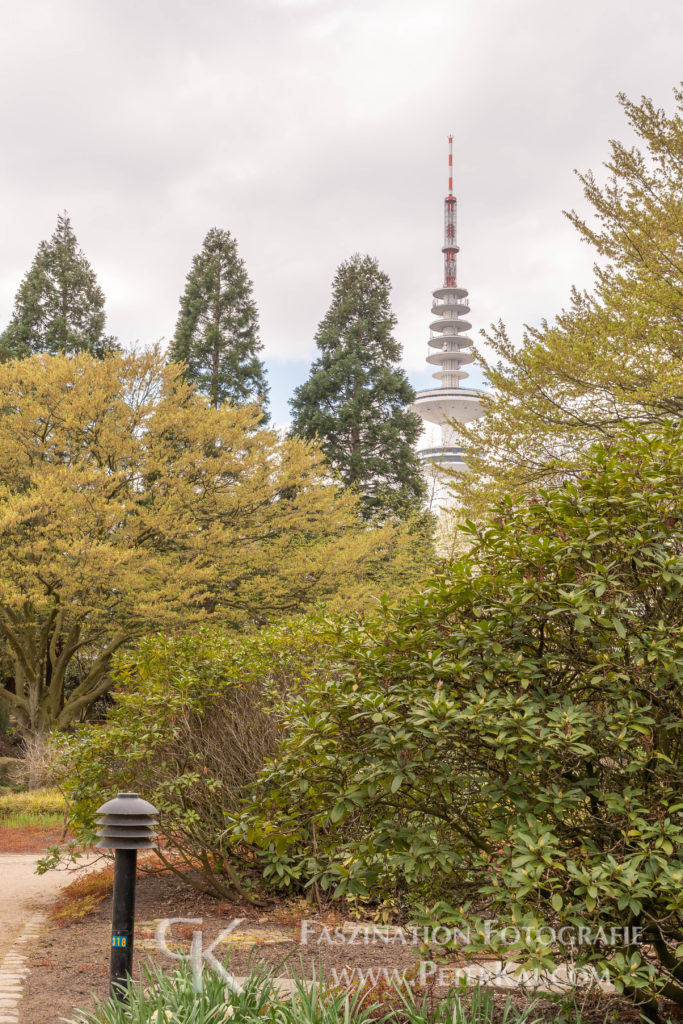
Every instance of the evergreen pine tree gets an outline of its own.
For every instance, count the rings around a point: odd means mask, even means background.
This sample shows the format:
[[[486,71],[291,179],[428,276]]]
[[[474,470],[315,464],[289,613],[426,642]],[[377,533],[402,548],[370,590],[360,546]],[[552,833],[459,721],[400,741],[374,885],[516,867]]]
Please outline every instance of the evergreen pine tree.
[[[180,313],[169,353],[171,361],[184,362],[187,366],[186,376],[217,408],[228,400],[238,404],[259,400],[263,407],[265,420],[268,392],[264,366],[257,354],[263,347],[258,334],[258,315],[245,265],[238,255],[237,244],[228,231],[214,228],[207,233],[200,253],[194,257],[180,304]]]
[[[27,357],[35,353],[68,354],[87,352],[98,358],[102,358],[118,348],[115,339],[105,334],[106,315],[104,309],[105,298],[92,268],[79,246],[67,213],[59,216],[56,229],[50,240],[41,242],[35,257],[18,290],[10,323],[0,338],[0,362]]]
[[[392,334],[396,321],[389,300],[390,282],[373,258],[357,254],[340,265],[334,278],[332,303],[317,330],[316,341],[320,354],[313,364],[308,380],[297,388],[290,403],[293,414],[293,432],[309,438],[318,437],[327,458],[347,486],[355,485],[360,493],[365,515],[369,518],[391,512],[404,517],[417,510],[426,488],[414,447],[422,429],[419,417],[405,408],[416,396],[399,364],[402,348]]]

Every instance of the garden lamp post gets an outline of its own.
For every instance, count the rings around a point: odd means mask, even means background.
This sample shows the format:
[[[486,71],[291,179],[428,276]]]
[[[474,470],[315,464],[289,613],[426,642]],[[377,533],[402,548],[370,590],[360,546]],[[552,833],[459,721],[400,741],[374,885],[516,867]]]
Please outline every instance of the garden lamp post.
[[[98,809],[98,840],[96,848],[115,849],[112,928],[110,964],[110,991],[112,996],[121,1001],[125,999],[127,982],[132,972],[137,854],[138,849],[151,849],[155,847],[157,809],[135,793],[121,793]]]

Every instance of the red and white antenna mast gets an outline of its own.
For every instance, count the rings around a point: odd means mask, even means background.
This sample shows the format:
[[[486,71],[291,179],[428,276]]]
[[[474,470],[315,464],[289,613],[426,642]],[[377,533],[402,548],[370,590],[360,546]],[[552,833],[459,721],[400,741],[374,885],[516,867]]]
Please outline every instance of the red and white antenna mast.
[[[449,191],[444,203],[444,244],[442,250],[444,254],[444,287],[457,287],[457,254],[459,250],[457,243],[457,200],[453,193],[453,136],[449,135],[449,145],[448,169],[449,173],[448,182]]]
[[[448,138],[449,144],[449,156],[448,160],[449,172],[449,196],[453,195],[453,137],[451,134]]]

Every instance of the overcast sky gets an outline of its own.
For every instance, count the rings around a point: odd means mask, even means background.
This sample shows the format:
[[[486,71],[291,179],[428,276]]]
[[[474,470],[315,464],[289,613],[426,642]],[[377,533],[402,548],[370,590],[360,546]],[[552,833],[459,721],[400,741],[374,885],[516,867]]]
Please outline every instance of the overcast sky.
[[[186,273],[210,226],[232,231],[255,287],[276,423],[287,422],[287,400],[316,352],[312,336],[329,303],[331,281],[338,263],[357,251],[374,255],[391,278],[405,367],[415,387],[430,386],[426,363],[430,292],[442,282],[442,208],[446,185],[447,134],[455,133],[455,174],[459,208],[459,282],[470,289],[474,330],[502,318],[519,338],[522,324],[552,317],[565,302],[571,285],[590,285],[592,256],[560,211],[584,205],[572,168],[600,170],[609,138],[627,136],[616,93],[647,94],[670,110],[673,87],[683,78],[683,3],[673,0],[359,0],[0,0],[0,191],[3,213],[0,240],[0,329],[8,321],[15,291],[41,240],[51,236],[58,212],[65,210],[107,296],[108,327],[125,344],[171,338]]]

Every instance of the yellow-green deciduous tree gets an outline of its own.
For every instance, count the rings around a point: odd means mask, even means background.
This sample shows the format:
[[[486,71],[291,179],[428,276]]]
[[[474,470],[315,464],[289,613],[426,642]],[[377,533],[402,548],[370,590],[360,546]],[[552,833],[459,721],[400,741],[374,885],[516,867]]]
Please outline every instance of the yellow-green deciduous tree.
[[[500,362],[488,361],[478,352],[493,390],[485,404],[485,417],[465,426],[455,425],[466,448],[472,472],[454,482],[469,510],[478,512],[498,494],[538,488],[572,469],[590,444],[613,436],[623,420],[646,424],[683,414],[683,90],[674,90],[676,109],[670,116],[645,97],[637,104],[619,96],[631,128],[642,144],[642,150],[612,140],[606,185],[600,185],[592,173],[579,176],[594,217],[590,224],[573,212],[567,215],[599,259],[592,294],[573,292],[570,304],[551,325],[544,323],[540,329],[528,329],[520,348],[514,347],[501,323],[487,338]]]
[[[356,497],[333,486],[318,448],[298,438],[285,439],[259,425],[259,406],[212,408],[156,350],[139,355],[114,355],[99,362],[88,356],[39,356],[0,365],[0,665],[4,678],[0,697],[27,732],[67,727],[110,688],[109,665],[112,654],[143,630],[176,630],[209,619],[234,632],[313,606],[348,588],[348,602],[366,594],[367,584],[396,542],[396,531],[368,529],[362,522]]]

